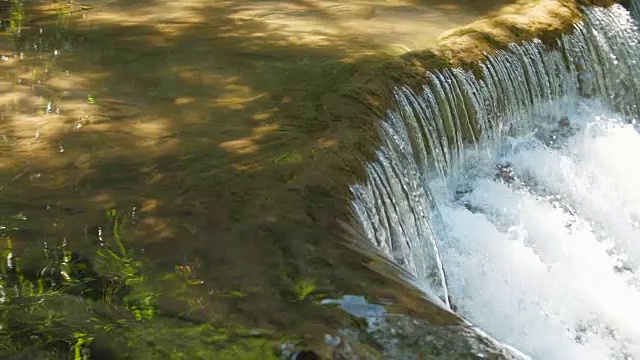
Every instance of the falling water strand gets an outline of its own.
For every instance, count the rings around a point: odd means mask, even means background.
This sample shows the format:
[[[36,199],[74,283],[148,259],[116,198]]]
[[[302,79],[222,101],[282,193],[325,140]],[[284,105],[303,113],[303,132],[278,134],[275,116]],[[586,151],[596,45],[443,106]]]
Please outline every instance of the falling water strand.
[[[585,22],[576,25],[573,33],[560,37],[556,46],[549,48],[537,40],[511,46],[506,50],[497,52],[479,64],[480,76],[458,69],[446,69],[428,73],[422,92],[416,93],[404,86],[395,90],[396,105],[380,125],[382,143],[373,162],[368,165],[365,184],[351,185],[353,215],[368,239],[385,255],[402,266],[416,279],[424,292],[438,299],[447,308],[456,303],[455,294],[449,294],[448,278],[456,279],[456,293],[461,292],[459,270],[449,254],[458,233],[451,228],[451,211],[442,216],[445,202],[463,201],[474,185],[465,179],[482,172],[477,166],[483,158],[496,160],[519,149],[532,147],[557,148],[581,130],[572,125],[576,118],[566,109],[577,109],[586,101],[597,101],[602,107],[616,112],[615,120],[624,118],[635,125],[640,101],[640,33],[629,12],[618,4],[607,8],[584,8]],[[640,247],[627,238],[606,249],[606,256],[618,256],[620,272],[636,270],[633,254],[637,251],[640,270]],[[601,243],[626,236],[608,225],[602,214],[595,212],[583,218],[596,233],[609,231],[611,236],[596,235]],[[579,319],[573,329],[576,344],[584,344],[593,333],[575,328],[592,328],[591,319]],[[582,216],[560,193],[554,203],[576,219]],[[496,181],[506,182],[515,177],[509,164],[501,164]],[[494,216],[501,209],[495,209],[487,217],[513,231],[507,224],[514,214]],[[610,351],[621,357],[640,353],[638,349],[625,348]],[[528,197],[542,196],[524,185]],[[467,307],[466,317],[483,319]],[[483,263],[477,271],[482,272],[494,265]],[[633,332],[626,332],[627,339],[638,339]],[[640,226],[640,220],[630,217],[635,226]],[[469,202],[467,211],[472,211],[474,205]]]
[[[630,3],[630,9],[633,19],[635,19],[637,22],[640,18],[640,0],[631,0]]]

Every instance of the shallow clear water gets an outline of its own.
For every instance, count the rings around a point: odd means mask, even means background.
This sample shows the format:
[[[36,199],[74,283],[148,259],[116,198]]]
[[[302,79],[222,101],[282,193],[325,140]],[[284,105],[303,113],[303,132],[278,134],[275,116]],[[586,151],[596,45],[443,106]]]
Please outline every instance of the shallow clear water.
[[[0,359],[84,358],[163,359],[171,356],[193,359],[249,358],[272,359],[281,356],[280,346],[323,353],[369,354],[370,340],[356,337],[346,340],[339,330],[366,331],[366,323],[322,299],[354,294],[403,312],[411,305],[431,328],[460,323],[455,316],[426,302],[420,293],[396,280],[391,270],[381,274],[368,268],[373,258],[343,246],[343,229],[336,220],[348,217],[343,195],[359,163],[354,155],[370,146],[361,126],[372,118],[358,98],[361,88],[386,86],[387,78],[365,83],[354,75],[400,52],[432,44],[441,32],[468,23],[512,0],[466,2],[461,0],[407,1],[359,0],[346,3],[333,1],[83,0],[0,0]],[[461,354],[470,354],[460,328],[448,329],[445,353],[451,353],[451,339],[458,339]],[[395,342],[394,334],[425,334],[396,326],[380,333],[375,342]],[[435,352],[429,342],[403,351]]]
[[[640,171],[635,160],[640,150],[640,133],[625,118],[593,102],[574,102],[566,110],[565,118],[547,122],[546,130],[511,139],[500,149],[487,153],[468,153],[470,161],[455,170],[453,188],[434,184],[434,192],[447,229],[447,240],[441,248],[453,305],[464,316],[499,339],[511,344],[536,359],[604,359],[640,357],[640,202]]]

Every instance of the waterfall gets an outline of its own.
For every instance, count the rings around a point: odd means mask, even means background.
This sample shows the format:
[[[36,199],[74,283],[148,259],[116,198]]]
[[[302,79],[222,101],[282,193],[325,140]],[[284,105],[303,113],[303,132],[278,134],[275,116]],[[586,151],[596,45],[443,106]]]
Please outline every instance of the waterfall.
[[[500,340],[512,344],[537,359],[579,359],[640,358],[640,268],[640,198],[634,191],[640,174],[628,152],[640,149],[640,137],[635,125],[640,101],[640,32],[629,12],[617,4],[608,8],[584,8],[585,20],[549,48],[537,40],[509,47],[490,56],[479,65],[479,75],[458,68],[429,72],[420,94],[402,86],[395,90],[396,106],[379,126],[382,143],[374,160],[366,166],[366,183],[351,185],[353,216],[367,239],[382,253],[408,271],[422,290],[443,307],[459,313]],[[609,286],[607,297],[589,286]],[[619,304],[615,309],[602,304]]]

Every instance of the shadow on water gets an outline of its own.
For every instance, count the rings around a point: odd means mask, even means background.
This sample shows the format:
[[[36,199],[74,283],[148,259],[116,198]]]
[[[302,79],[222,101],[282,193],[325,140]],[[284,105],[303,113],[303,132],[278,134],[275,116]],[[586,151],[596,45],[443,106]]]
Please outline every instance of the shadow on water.
[[[35,258],[29,271],[4,263],[3,287],[13,292],[4,319],[23,341],[63,342],[69,351],[84,351],[84,342],[98,346],[107,338],[107,349],[145,345],[159,350],[148,357],[163,357],[161,344],[173,344],[176,337],[188,348],[249,346],[257,351],[289,341],[304,340],[312,347],[322,343],[322,335],[359,322],[333,308],[317,304],[319,299],[350,293],[382,295],[415,311],[434,311],[407,288],[369,269],[370,258],[341,245],[342,231],[337,220],[346,219],[346,185],[354,179],[364,151],[375,136],[371,129],[376,116],[360,101],[343,92],[357,66],[389,56],[384,45],[376,43],[376,27],[365,21],[378,16],[397,17],[400,23],[410,17],[408,5],[392,8],[365,5],[342,8],[315,1],[264,2],[152,1],[89,1],[85,3],[0,0],[0,14],[4,31],[0,39],[1,103],[0,146],[4,154],[0,167],[0,222],[6,255]],[[118,211],[103,217],[105,209],[117,209],[130,215],[128,235],[120,240]],[[106,228],[117,250],[105,250],[99,235]],[[61,268],[83,259],[81,273],[73,275]],[[58,277],[48,285],[44,271],[56,263]],[[459,7],[440,8],[440,15],[459,16]],[[444,315],[433,315],[445,324],[452,321]],[[56,260],[41,254],[44,245]]]

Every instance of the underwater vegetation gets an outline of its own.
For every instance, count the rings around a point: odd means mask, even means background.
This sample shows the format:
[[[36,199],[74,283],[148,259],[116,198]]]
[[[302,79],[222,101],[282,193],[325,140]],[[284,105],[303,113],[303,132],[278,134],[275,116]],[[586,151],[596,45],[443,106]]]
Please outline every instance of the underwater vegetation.
[[[203,358],[230,359],[277,359],[278,345],[284,343],[285,339],[267,331],[238,327],[230,327],[189,316],[189,304],[196,300],[192,289],[203,283],[194,277],[189,266],[176,266],[175,272],[167,273],[145,270],[145,262],[136,258],[134,252],[124,245],[123,236],[131,221],[131,215],[123,215],[112,209],[106,215],[108,225],[92,234],[96,239],[92,262],[71,250],[66,239],[56,245],[46,244],[36,253],[24,253],[24,259],[17,255],[6,226],[1,227],[4,233],[0,233],[2,257],[0,261],[0,359],[198,359]],[[184,305],[185,311],[172,311],[158,306],[160,293]]]

